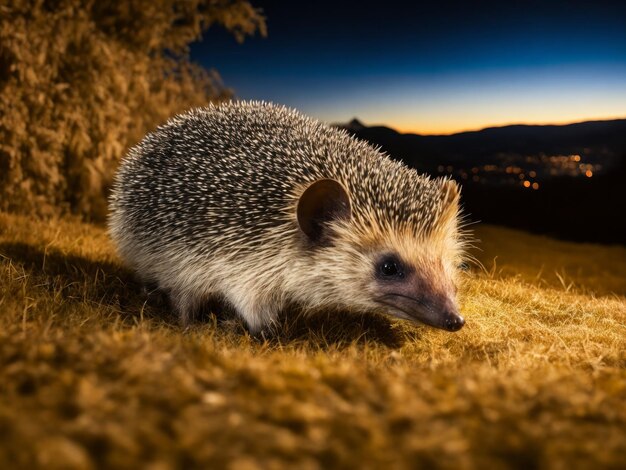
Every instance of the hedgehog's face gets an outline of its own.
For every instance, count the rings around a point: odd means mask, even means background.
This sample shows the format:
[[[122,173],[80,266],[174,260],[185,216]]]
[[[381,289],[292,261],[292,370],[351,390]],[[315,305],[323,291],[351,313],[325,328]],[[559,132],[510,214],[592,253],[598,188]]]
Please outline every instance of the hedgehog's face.
[[[400,234],[390,229],[384,230],[358,229],[351,219],[350,200],[343,186],[332,180],[320,180],[309,187],[301,196],[298,206],[298,224],[311,243],[311,258],[314,264],[310,274],[319,285],[317,290],[324,293],[326,301],[347,307],[383,311],[400,318],[423,323],[450,331],[458,331],[464,324],[464,318],[459,314],[456,302],[456,285],[458,258],[458,243],[456,239],[456,216],[458,204],[458,194],[452,182],[449,195],[445,195],[449,209],[438,222],[438,230],[427,237],[416,235],[407,230]],[[311,303],[322,303],[319,298]],[[333,226],[332,230],[324,229]]]
[[[398,317],[422,323],[449,331],[457,331],[463,327],[464,319],[459,313],[456,300],[456,267],[454,257],[441,251],[441,247],[424,240],[413,240],[414,244],[410,239],[403,243],[393,244],[394,248],[383,246],[371,254],[371,279],[368,289],[373,299],[389,313]]]

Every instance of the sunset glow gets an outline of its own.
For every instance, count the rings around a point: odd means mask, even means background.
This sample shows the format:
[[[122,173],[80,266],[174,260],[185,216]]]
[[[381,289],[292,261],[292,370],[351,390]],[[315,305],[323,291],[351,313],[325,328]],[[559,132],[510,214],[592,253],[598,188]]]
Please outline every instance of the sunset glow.
[[[251,38],[241,45],[215,27],[209,30],[204,41],[191,46],[191,58],[209,68],[215,67],[239,98],[271,101],[287,105],[327,122],[347,122],[355,117],[367,125],[385,125],[404,133],[445,134],[511,124],[559,124],[626,117],[626,6],[557,1],[530,5],[505,2],[494,4],[415,5],[405,8],[386,8],[350,2],[263,2],[268,19],[268,38]]]
[[[462,132],[479,130],[490,127],[498,127],[521,124],[528,125],[562,125],[586,121],[601,120],[622,119],[626,118],[626,112],[620,115],[608,115],[600,113],[593,115],[584,112],[565,117],[561,115],[557,118],[550,120],[537,118],[531,114],[526,116],[520,115],[516,118],[497,120],[487,118],[463,121],[451,119],[449,121],[429,122],[428,120],[396,121],[392,119],[385,123],[369,122],[362,120],[366,125],[384,125],[392,128],[402,133],[411,133],[429,135],[444,135]],[[331,118],[329,122],[335,122]]]

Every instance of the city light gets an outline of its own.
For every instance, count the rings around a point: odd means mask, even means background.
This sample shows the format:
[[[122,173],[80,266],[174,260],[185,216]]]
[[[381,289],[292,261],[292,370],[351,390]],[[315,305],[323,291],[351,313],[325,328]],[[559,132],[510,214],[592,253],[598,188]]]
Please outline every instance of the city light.
[[[599,156],[585,149],[586,154],[574,154],[548,155],[543,153],[537,154],[500,153],[493,162],[481,166],[465,167],[461,165],[439,164],[435,169],[440,173],[446,174],[458,181],[463,182],[493,185],[520,185],[524,188],[538,190],[545,180],[555,177],[585,177],[590,178],[602,171],[603,165],[597,162]]]

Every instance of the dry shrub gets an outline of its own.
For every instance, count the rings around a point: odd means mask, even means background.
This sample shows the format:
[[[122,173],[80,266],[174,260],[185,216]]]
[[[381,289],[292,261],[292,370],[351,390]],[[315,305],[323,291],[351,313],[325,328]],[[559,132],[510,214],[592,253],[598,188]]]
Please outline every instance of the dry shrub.
[[[212,24],[221,24],[240,40],[257,31],[265,35],[264,17],[249,2],[238,0],[132,0],[121,2],[89,0],[0,0],[0,210],[48,216],[71,212],[93,220],[103,220],[106,214],[106,193],[118,162],[127,147],[168,117],[187,108],[230,98],[232,92],[224,87],[217,72],[205,70],[189,61],[187,46]]]

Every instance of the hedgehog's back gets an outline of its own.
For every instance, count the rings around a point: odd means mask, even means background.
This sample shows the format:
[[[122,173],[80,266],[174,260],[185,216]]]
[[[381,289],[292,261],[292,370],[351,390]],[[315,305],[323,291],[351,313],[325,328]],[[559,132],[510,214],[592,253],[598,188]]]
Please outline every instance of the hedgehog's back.
[[[439,184],[388,158],[366,143],[349,136],[346,132],[325,125],[286,108],[264,103],[236,102],[196,109],[174,118],[143,139],[123,161],[115,182],[111,202],[110,232],[125,257],[141,250],[166,251],[175,246],[197,254],[227,245],[242,250],[260,245],[268,231],[281,227],[287,235],[296,229],[294,208],[299,195],[308,184],[322,178],[336,179],[349,190],[355,218],[366,223],[417,223],[429,214],[419,208],[426,207],[441,189]],[[370,222],[372,214],[383,220]]]
[[[115,181],[111,201],[110,227],[113,238],[120,245],[132,243],[131,251],[141,247],[159,248],[182,244],[191,249],[205,247],[212,240],[237,239],[241,245],[253,243],[260,238],[265,230],[290,222],[283,209],[293,197],[294,187],[327,175],[323,162],[309,157],[317,152],[310,136],[334,132],[318,123],[285,108],[259,103],[234,103],[193,110],[176,117],[147,136],[123,160]]]

